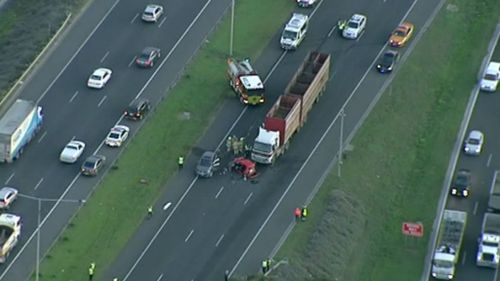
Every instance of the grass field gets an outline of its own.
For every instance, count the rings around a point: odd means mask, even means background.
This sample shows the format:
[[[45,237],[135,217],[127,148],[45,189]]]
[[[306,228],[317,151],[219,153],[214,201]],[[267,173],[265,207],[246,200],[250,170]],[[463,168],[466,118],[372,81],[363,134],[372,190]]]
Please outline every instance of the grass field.
[[[208,44],[202,47],[184,76],[166,100],[160,104],[155,112],[137,135],[131,142],[117,163],[118,169],[111,170],[87,204],[74,219],[70,227],[66,229],[59,240],[47,255],[42,264],[41,273],[46,280],[87,280],[86,267],[91,261],[97,262],[99,269],[97,275],[113,261],[135,231],[146,214],[147,207],[152,204],[162,191],[167,180],[175,174],[177,157],[180,153],[187,155],[190,149],[209,126],[213,116],[225,98],[235,96],[230,91],[225,77],[226,61],[229,42],[229,21],[225,19],[210,39]],[[234,51],[236,55],[256,58],[271,38],[279,29],[294,7],[293,2],[286,0],[238,0],[236,9],[238,23],[235,27]],[[148,181],[147,188],[141,187],[138,181],[145,177]],[[190,112],[190,119],[186,120],[180,117],[183,112]],[[250,36],[254,40],[244,40]],[[137,195],[130,197],[131,192]]]
[[[75,14],[90,0],[14,0],[8,2],[0,17],[0,52],[2,56],[0,60],[0,100],[12,85],[41,51],[59,28],[69,13]]]
[[[310,206],[311,218],[305,223],[295,228],[278,254],[277,260],[287,258],[290,264],[279,267],[272,275],[273,279],[292,281],[304,280],[361,281],[420,280],[428,243],[429,235],[418,241],[404,238],[400,230],[402,221],[421,221],[429,231],[435,216],[437,204],[451,152],[470,93],[476,81],[477,74],[488,43],[493,32],[500,10],[497,0],[449,0],[394,80],[391,91],[385,93],[352,142],[354,149],[344,162],[341,180],[334,171],[325,181],[321,189]]]

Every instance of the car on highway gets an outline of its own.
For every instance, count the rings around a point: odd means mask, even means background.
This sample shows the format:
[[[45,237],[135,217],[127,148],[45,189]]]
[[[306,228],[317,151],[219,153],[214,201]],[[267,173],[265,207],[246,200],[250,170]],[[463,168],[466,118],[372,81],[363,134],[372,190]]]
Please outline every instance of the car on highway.
[[[314,0],[297,0],[297,3],[299,7],[307,8],[310,7],[311,7],[318,1]]]
[[[108,83],[110,79],[112,74],[112,70],[105,68],[97,68],[91,75],[88,80],[87,85],[88,87],[92,88],[101,89]]]
[[[359,38],[365,29],[367,21],[367,17],[365,15],[359,14],[353,14],[349,20],[348,20],[346,25],[343,29],[342,31],[342,35],[344,38],[351,39],[355,39]]]
[[[82,154],[86,146],[84,142],[77,140],[72,140],[67,144],[66,144],[61,153],[59,158],[61,162],[66,163],[75,163],[79,158]]]
[[[124,141],[128,138],[129,132],[130,131],[129,127],[122,125],[117,125],[112,128],[111,129],[107,136],[105,140],[105,144],[111,147],[120,147]]]
[[[480,89],[483,91],[491,92],[495,92],[497,89],[500,79],[500,64],[499,62],[495,62],[491,61],[488,65],[483,76],[483,77],[480,82]]]
[[[159,18],[163,15],[164,11],[164,9],[161,5],[153,4],[148,4],[143,12],[141,19],[146,22],[157,22]]]
[[[140,99],[134,99],[124,112],[124,117],[128,119],[137,120],[139,120],[143,118],[149,110],[150,108],[150,103],[148,99],[142,98],[138,98]]]
[[[413,34],[414,29],[414,25],[412,23],[408,22],[404,22],[398,26],[391,34],[391,35],[389,39],[389,45],[392,47],[402,47],[409,41]]]
[[[159,48],[153,47],[148,47],[144,48],[140,55],[136,58],[135,62],[137,66],[143,67],[147,67],[152,68],[154,65],[155,61],[157,61],[161,56],[161,51]]]
[[[481,131],[477,130],[472,130],[464,142],[464,152],[468,155],[479,155],[481,152],[484,141],[484,135]]]
[[[391,73],[395,65],[399,59],[399,53],[396,51],[388,50],[380,57],[376,66],[377,70],[381,73]]]
[[[106,161],[106,157],[102,155],[93,155],[88,157],[82,165],[81,168],[81,173],[84,175],[89,176],[93,176],[97,175],[99,171],[102,167]]]
[[[4,187],[0,189],[0,209],[8,209],[11,205],[16,199],[18,195],[18,190],[14,188],[10,187]]]
[[[465,197],[469,196],[470,192],[471,184],[471,174],[470,170],[464,169],[459,169],[456,174],[450,190],[451,195],[456,196]]]
[[[220,159],[216,152],[210,151],[205,151],[202,155],[197,164],[195,171],[197,175],[208,178],[212,177],[214,172],[220,165]]]

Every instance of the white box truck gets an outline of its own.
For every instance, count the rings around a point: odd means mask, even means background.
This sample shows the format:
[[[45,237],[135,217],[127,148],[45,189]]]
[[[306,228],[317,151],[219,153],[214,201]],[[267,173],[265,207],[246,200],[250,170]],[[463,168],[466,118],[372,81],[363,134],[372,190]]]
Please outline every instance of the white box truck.
[[[479,241],[476,263],[479,266],[486,267],[497,268],[500,260],[500,214],[486,213],[483,220],[482,227],[481,235]]]

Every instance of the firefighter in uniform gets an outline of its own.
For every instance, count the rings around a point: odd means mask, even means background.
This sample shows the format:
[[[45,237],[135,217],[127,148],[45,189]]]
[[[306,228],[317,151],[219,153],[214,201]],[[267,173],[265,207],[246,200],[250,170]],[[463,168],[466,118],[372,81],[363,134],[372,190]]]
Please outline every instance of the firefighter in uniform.
[[[184,162],[184,158],[183,156],[179,156],[178,161],[179,170],[180,169],[184,168],[183,167]]]

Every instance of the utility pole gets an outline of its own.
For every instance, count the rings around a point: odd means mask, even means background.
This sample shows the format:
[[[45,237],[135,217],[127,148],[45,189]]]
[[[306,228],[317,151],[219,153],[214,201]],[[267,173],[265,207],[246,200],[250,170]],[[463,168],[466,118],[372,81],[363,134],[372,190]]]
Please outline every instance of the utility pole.
[[[232,0],[231,7],[231,16],[230,33],[230,43],[229,52],[229,56],[232,56],[233,54],[233,42],[234,24],[234,16],[235,4],[235,0]]]

